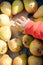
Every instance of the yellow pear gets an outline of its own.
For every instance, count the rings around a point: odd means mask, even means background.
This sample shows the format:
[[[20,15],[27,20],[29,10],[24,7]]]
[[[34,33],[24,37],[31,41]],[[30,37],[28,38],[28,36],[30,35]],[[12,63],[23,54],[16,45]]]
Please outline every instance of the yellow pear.
[[[36,11],[38,7],[38,3],[34,0],[23,0],[25,9],[28,13],[32,13],[36,12]]]
[[[42,4],[34,14],[33,16],[34,18],[38,18],[43,16],[43,6]]]
[[[8,41],[8,45],[9,49],[13,52],[19,52],[22,48],[22,43],[20,39],[16,38],[15,38],[13,39],[12,39]]]
[[[7,47],[7,43],[5,41],[1,40],[0,41],[0,54],[5,54],[7,52],[8,48]]]
[[[7,1],[5,1],[1,3],[1,12],[9,16],[11,16],[11,4]]]
[[[9,55],[5,54],[1,57],[0,61],[0,65],[12,65],[12,60]]]
[[[0,14],[0,27],[3,26],[10,26],[10,21],[9,17],[5,14]]]
[[[40,18],[34,18],[34,22],[37,22],[42,21],[43,23],[43,17],[38,17]]]
[[[5,41],[8,42],[10,40],[11,36],[11,32],[10,27],[6,26],[2,26],[4,27],[0,27],[0,38]]]
[[[42,21],[43,23],[43,17],[38,17],[40,18],[34,18],[34,22],[37,22]]]

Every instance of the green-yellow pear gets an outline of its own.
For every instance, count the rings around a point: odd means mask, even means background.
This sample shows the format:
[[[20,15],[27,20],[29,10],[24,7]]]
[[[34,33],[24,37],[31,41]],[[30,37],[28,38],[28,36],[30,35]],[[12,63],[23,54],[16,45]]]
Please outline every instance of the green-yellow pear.
[[[26,54],[22,54],[14,58],[13,63],[13,65],[27,65],[27,58]]]
[[[28,65],[43,65],[42,62],[42,58],[41,57],[31,56],[29,57],[28,58]]]
[[[12,14],[15,15],[19,13],[23,10],[23,3],[19,0],[15,0],[12,4]]]
[[[29,48],[31,42],[32,42],[34,38],[32,36],[28,35],[24,35],[22,38],[23,45],[27,48]]]
[[[41,40],[34,39],[31,43],[29,48],[31,53],[35,56],[42,56],[43,54],[43,42],[39,41]]]

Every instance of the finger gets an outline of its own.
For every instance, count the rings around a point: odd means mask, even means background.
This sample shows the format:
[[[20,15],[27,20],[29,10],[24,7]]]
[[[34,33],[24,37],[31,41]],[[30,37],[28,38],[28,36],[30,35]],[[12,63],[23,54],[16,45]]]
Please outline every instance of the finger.
[[[16,25],[21,26],[21,23],[20,25],[17,21],[16,24]]]
[[[16,22],[17,25],[21,27],[24,27],[24,23],[20,22],[22,23]]]
[[[20,24],[22,24],[23,21],[20,19],[16,19],[16,23],[17,22]]]
[[[25,22],[28,20],[23,16],[21,16],[20,19]]]
[[[20,19],[16,19],[16,24],[21,27],[25,26],[24,25],[22,20]]]

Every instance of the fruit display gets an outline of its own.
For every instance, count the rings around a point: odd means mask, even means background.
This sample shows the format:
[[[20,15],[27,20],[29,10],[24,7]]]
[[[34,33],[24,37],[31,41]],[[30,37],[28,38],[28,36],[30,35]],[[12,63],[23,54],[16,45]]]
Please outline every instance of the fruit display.
[[[43,6],[42,4],[34,14],[33,16],[34,18],[38,18],[43,16]]]
[[[9,48],[12,52],[19,52],[22,48],[22,43],[20,39],[16,38],[13,38],[15,39],[9,40],[8,44]]]
[[[38,3],[34,0],[23,0],[25,9],[28,13],[32,13],[36,12],[36,11],[38,7]]]
[[[30,44],[33,40],[34,38],[33,37],[28,35],[24,35],[22,38],[23,45],[27,48],[29,48]]]
[[[10,27],[6,26],[2,26],[4,27],[0,27],[0,39],[1,39],[7,42],[10,40],[11,36],[11,32]]]
[[[43,65],[43,3],[40,7],[39,5],[40,5],[37,0],[0,0],[0,65]]]
[[[9,16],[11,16],[11,4],[7,1],[5,1],[1,3],[1,12]]]
[[[29,48],[31,53],[36,56],[42,56],[43,54],[43,43],[36,39],[34,39],[31,43]]]
[[[7,43],[2,40],[0,40],[0,54],[5,54],[7,52],[8,48],[7,47]]]
[[[23,10],[23,3],[19,0],[15,0],[12,4],[12,14],[15,15],[19,13]]]
[[[42,61],[43,62],[41,57],[30,56],[28,59],[28,65],[42,65]]]
[[[9,17],[5,14],[0,14],[0,27],[3,26],[10,26],[10,21]]]
[[[12,60],[9,55],[6,54],[2,56],[0,61],[0,65],[12,65]]]
[[[22,54],[22,55],[15,57],[13,61],[13,65],[27,65],[27,58],[26,54]]]

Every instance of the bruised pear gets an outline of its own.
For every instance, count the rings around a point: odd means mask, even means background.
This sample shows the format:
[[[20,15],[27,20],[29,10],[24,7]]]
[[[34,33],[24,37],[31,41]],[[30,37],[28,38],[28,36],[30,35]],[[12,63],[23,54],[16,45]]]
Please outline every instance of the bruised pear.
[[[22,43],[20,39],[16,38],[9,40],[8,44],[9,48],[12,52],[19,52],[22,48]]]
[[[11,32],[10,27],[6,26],[2,26],[1,28],[0,26],[0,38],[3,40],[7,42],[10,40],[11,36]]]
[[[7,43],[2,40],[0,40],[0,54],[5,54],[6,53],[8,48],[7,47]]]
[[[5,14],[0,14],[0,27],[3,26],[10,26],[10,21],[9,17]]]
[[[25,9],[28,13],[32,13],[36,12],[36,11],[38,7],[38,3],[34,0],[23,0]]]
[[[7,15],[7,16],[11,16],[11,4],[7,1],[5,1],[1,3],[1,12]]]
[[[42,62],[42,58],[40,57],[30,56],[28,59],[28,65],[43,65]]]
[[[40,18],[34,18],[34,22],[37,22],[42,21],[43,23],[43,17],[38,17]]]
[[[23,10],[23,3],[19,0],[15,0],[12,4],[12,14],[15,15],[19,13]]]
[[[43,16],[43,6],[42,4],[34,14],[33,16],[34,18],[38,18]]]
[[[27,48],[29,48],[30,44],[33,40],[33,37],[29,35],[24,35],[22,38],[23,45]]]
[[[12,59],[8,56],[10,55],[5,54],[1,57],[0,61],[0,65],[12,65]]]
[[[43,43],[40,41],[36,39],[34,39],[31,43],[29,48],[31,53],[36,56],[42,56],[43,54]]]
[[[20,55],[14,58],[13,63],[13,65],[27,65],[27,58],[26,54],[21,54],[23,55]]]

